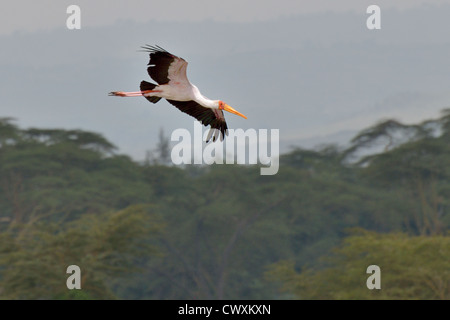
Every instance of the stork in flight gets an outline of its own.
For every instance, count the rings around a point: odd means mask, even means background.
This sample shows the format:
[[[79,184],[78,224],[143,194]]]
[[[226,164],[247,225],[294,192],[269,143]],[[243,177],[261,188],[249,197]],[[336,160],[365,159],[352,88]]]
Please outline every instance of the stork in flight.
[[[225,134],[228,135],[228,129],[222,109],[248,119],[245,116],[220,100],[211,100],[202,95],[197,87],[188,80],[186,73],[188,63],[183,59],[172,54],[158,46],[147,46],[142,47],[145,52],[149,52],[150,60],[147,71],[152,79],[158,83],[158,85],[144,81],[140,82],[140,91],[132,92],[113,91],[108,95],[115,96],[126,97],[143,96],[149,101],[156,104],[161,98],[165,98],[169,103],[198,120],[205,126],[211,125],[206,142],[210,142],[211,136],[215,142],[219,135],[222,142]]]

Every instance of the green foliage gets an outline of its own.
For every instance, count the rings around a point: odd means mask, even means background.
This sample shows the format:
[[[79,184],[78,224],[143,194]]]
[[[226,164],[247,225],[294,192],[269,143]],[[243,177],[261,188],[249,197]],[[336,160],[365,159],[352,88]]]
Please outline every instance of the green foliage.
[[[115,153],[115,147],[100,134],[74,130],[52,129],[19,129],[9,118],[0,118],[0,299],[298,299],[402,299],[448,299],[448,231],[450,226],[449,201],[450,188],[449,111],[445,110],[441,118],[428,120],[418,124],[406,125],[394,120],[387,120],[361,132],[347,149],[327,145],[314,150],[295,149],[280,157],[280,171],[275,176],[261,176],[257,166],[226,165],[174,167],[167,162],[168,149],[167,138],[162,131],[154,158],[141,163]],[[370,291],[365,287],[366,269],[371,263],[382,267],[382,291]],[[73,263],[81,267],[83,290],[68,290],[66,268]],[[371,230],[348,235],[348,228]],[[280,282],[283,291],[276,290]]]
[[[121,211],[95,215],[86,215],[62,226],[54,223],[39,223],[35,225],[15,228],[1,234],[0,241],[0,250],[1,280],[2,290],[0,298],[9,299],[94,299],[116,298],[108,283],[122,277],[126,278],[128,274],[139,271],[136,262],[141,262],[159,254],[158,249],[150,243],[151,238],[162,232],[162,222],[145,208],[141,206],[132,206]],[[82,292],[69,292],[66,286],[66,268],[73,264],[78,265],[82,271],[81,286]]]
[[[306,268],[297,273],[293,262],[283,261],[272,265],[266,273],[266,277],[281,284],[281,290],[286,294],[299,299],[441,299],[446,300],[450,299],[450,262],[448,258],[450,253],[450,236],[411,236],[401,233],[380,234],[360,230],[355,232],[344,240],[331,257],[327,257],[327,267],[317,270]],[[381,272],[381,289],[369,290],[366,285],[366,280],[371,275],[365,272],[370,265],[379,265]]]

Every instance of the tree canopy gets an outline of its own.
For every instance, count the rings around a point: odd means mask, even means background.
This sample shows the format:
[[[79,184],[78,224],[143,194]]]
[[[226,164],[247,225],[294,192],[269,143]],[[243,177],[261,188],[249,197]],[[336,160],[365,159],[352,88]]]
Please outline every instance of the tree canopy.
[[[450,299],[449,235],[450,219],[450,110],[444,110],[441,117],[416,124],[404,124],[394,119],[388,119],[360,132],[347,148],[330,145],[310,150],[295,148],[280,157],[280,171],[275,176],[261,176],[257,166],[223,165],[176,167],[168,161],[169,144],[162,130],[157,151],[142,164],[116,152],[117,148],[100,134],[80,130],[19,128],[11,118],[0,118],[0,298],[5,299]],[[69,290],[66,286],[68,265],[77,265],[81,268],[82,290]],[[368,290],[366,267],[374,264],[381,268],[381,290]]]

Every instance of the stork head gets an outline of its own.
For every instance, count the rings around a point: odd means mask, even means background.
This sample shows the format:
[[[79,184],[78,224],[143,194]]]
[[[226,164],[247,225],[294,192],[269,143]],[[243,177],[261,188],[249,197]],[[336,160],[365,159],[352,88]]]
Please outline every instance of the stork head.
[[[219,109],[221,110],[224,110],[229,112],[240,116],[246,119],[247,119],[247,117],[234,109],[228,105],[224,102],[220,100],[218,101],[219,105]]]

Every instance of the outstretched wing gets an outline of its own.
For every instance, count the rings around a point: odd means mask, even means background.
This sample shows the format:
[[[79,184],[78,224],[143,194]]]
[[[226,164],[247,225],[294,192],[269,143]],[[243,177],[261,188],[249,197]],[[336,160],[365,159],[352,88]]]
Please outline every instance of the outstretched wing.
[[[185,60],[170,53],[164,49],[158,46],[153,46],[147,45],[142,47],[144,51],[149,52],[150,59],[147,70],[150,77],[160,85],[169,83],[170,81],[183,82],[189,82],[187,78],[186,71],[188,63]]]
[[[225,133],[228,136],[228,128],[222,110],[205,108],[194,101],[184,101],[166,100],[170,103],[176,107],[183,112],[186,113],[200,121],[204,126],[210,125],[211,129],[208,135],[206,142],[210,142],[211,136],[214,142],[220,136],[220,140],[223,141]]]

